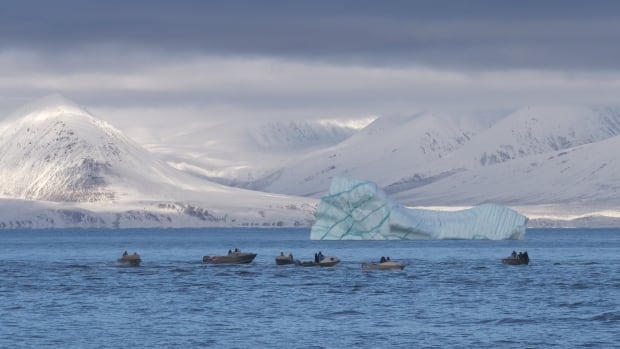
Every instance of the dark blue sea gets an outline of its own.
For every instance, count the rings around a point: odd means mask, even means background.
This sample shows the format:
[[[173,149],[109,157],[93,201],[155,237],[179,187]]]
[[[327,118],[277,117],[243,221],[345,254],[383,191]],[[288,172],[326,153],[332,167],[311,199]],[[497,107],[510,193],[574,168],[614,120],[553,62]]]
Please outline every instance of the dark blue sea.
[[[522,241],[445,240],[441,241],[310,241],[308,229],[201,229],[141,230],[78,230],[0,231],[0,348],[191,348],[198,347],[231,348],[600,348],[620,347],[620,230],[529,230]],[[317,251],[341,258],[341,264],[332,268],[276,266],[273,258],[282,251],[302,260],[311,260]],[[232,247],[259,253],[252,265],[209,265],[202,263],[202,255],[224,254]],[[364,262],[377,261],[382,255],[407,264],[403,271],[362,271],[360,265]],[[531,261],[529,266],[503,266],[499,260],[514,251],[528,251]],[[141,253],[143,264],[138,267],[118,267],[116,260],[124,250]]]

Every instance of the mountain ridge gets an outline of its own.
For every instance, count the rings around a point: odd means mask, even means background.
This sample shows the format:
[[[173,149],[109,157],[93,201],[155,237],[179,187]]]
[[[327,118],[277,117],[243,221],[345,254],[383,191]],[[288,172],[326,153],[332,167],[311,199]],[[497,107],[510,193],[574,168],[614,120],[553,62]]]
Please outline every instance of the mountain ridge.
[[[408,116],[398,116],[380,117],[366,127],[337,145],[314,152],[294,161],[278,171],[282,174],[275,180],[251,186],[252,189],[307,196],[315,196],[324,193],[335,176],[345,177],[363,173],[364,178],[379,183],[385,183],[397,178],[399,173],[405,172],[409,169],[446,156],[469,141],[476,131],[474,127],[463,126],[448,118],[434,113],[420,113]]]
[[[166,226],[203,226],[218,225],[222,222],[232,226],[281,225],[286,226],[309,225],[313,217],[311,208],[316,204],[316,200],[263,193],[228,187],[189,175],[171,167],[108,124],[75,105],[53,97],[51,103],[37,103],[21,117],[5,123],[0,132],[0,189],[2,205],[6,212],[20,213],[6,208],[15,200],[33,203],[32,217],[57,217],[51,220],[44,219],[41,224],[54,224],[51,222],[72,222],[66,215],[58,215],[57,204],[68,204],[71,212],[89,211],[88,217],[97,217],[73,224],[92,224],[119,225],[109,218],[119,215],[147,224]],[[205,212],[216,213],[222,220],[203,219],[210,216]],[[165,209],[172,202],[175,209],[169,212]],[[160,216],[165,217],[149,223],[151,218]],[[12,221],[9,215],[3,222]]]
[[[505,113],[489,122],[476,121],[475,113],[467,117],[428,112],[380,117],[358,130],[350,132],[333,125],[324,126],[303,122],[259,122],[233,126],[220,125],[207,133],[199,128],[179,134],[183,142],[170,144],[153,153],[84,109],[60,97],[53,97],[25,108],[0,126],[0,205],[6,209],[17,200],[33,203],[30,225],[49,224],[48,218],[38,221],[32,217],[45,217],[68,224],[103,224],[107,226],[132,226],[132,223],[157,226],[231,225],[238,226],[295,226],[312,224],[314,208],[334,177],[371,180],[400,202],[410,206],[466,207],[486,203],[496,203],[520,209],[548,224],[549,220],[567,221],[569,216],[584,222],[602,222],[599,218],[588,220],[602,211],[613,215],[618,204],[616,179],[620,174],[620,166],[613,156],[620,143],[620,109],[612,107],[554,106],[521,108]],[[76,216],[93,218],[75,222],[56,207],[65,204]],[[11,215],[0,216],[0,222],[10,225]],[[206,155],[211,165],[206,166],[201,157]]]

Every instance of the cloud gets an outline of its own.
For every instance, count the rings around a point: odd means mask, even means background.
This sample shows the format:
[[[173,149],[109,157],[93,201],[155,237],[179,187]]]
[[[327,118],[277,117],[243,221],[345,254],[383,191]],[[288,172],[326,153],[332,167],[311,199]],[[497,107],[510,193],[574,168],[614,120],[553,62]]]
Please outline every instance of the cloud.
[[[397,1],[381,2],[364,0],[319,2],[315,1],[202,1],[190,0],[174,1],[126,1],[60,0],[52,2],[25,0],[3,4],[0,13],[0,50],[14,48],[43,51],[51,57],[60,52],[90,46],[108,45],[119,48],[158,50],[172,56],[181,52],[209,55],[264,56],[298,60],[302,59],[379,65],[414,64],[445,69],[564,69],[586,70],[618,68],[620,24],[617,18],[620,2],[596,0],[585,3],[580,1],[521,1],[514,3],[475,0],[465,2],[443,1]]]
[[[255,118],[281,118],[352,119],[389,114],[410,114],[422,110],[511,108],[529,104],[616,104],[620,77],[620,24],[615,15],[620,4],[614,1],[525,1],[498,4],[493,1],[443,2],[377,1],[232,1],[108,1],[72,0],[44,1],[27,0],[0,4],[0,116],[33,98],[57,92],[77,101],[120,127],[162,125],[171,120],[188,123]]]
[[[157,53],[141,54],[151,59],[131,69],[107,67],[101,69],[85,66],[67,72],[65,68],[57,68],[44,58],[30,52],[14,52],[0,54],[0,92],[4,95],[34,96],[55,92],[59,92],[90,108],[140,110],[170,109],[176,113],[182,109],[196,111],[188,113],[188,117],[219,118],[295,117],[300,118],[351,118],[400,113],[410,113],[421,110],[474,109],[515,107],[525,104],[617,104],[616,92],[620,86],[620,73],[601,71],[570,72],[539,70],[484,70],[468,71],[441,69],[416,65],[382,67],[260,57],[241,57],[198,55],[189,55],[173,60],[169,57],[158,59]],[[162,119],[166,115],[158,111],[157,116],[148,117],[145,122]],[[77,53],[68,52],[69,57]]]

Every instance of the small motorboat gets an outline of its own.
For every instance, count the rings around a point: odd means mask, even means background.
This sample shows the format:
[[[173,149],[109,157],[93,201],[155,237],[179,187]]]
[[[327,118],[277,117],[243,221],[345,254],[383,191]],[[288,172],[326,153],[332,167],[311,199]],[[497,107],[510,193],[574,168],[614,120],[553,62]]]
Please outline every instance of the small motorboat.
[[[405,268],[405,265],[389,260],[388,261],[377,263],[374,262],[370,263],[362,263],[362,265],[361,266],[363,270],[401,270]]]
[[[203,262],[207,263],[216,264],[246,264],[251,263],[257,254],[248,252],[242,252],[236,249],[233,251],[229,251],[228,255],[218,256],[203,256]]]
[[[528,255],[527,252],[517,254],[513,252],[514,253],[510,256],[502,259],[502,264],[515,265],[528,265],[530,260]]]
[[[324,267],[329,267],[337,265],[340,261],[341,260],[337,257],[331,256],[326,256],[318,262],[312,261],[304,261],[296,260],[295,263],[297,266],[308,267],[313,267],[317,266]]]
[[[140,255],[135,252],[132,254],[128,254],[126,250],[121,257],[117,261],[118,263],[122,265],[133,266],[139,266],[141,262],[141,260]]]
[[[506,258],[504,258],[501,260],[503,264],[514,265],[525,265],[529,264],[529,259],[527,260],[522,258],[508,257]]]
[[[295,264],[295,261],[292,254],[290,254],[287,256],[282,253],[280,255],[276,256],[275,261],[277,265],[288,265]]]

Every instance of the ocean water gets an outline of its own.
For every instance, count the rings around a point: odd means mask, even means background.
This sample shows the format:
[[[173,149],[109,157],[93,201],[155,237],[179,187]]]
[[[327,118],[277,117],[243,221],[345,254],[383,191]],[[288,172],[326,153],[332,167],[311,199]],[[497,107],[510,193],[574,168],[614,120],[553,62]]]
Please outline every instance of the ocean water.
[[[61,230],[0,232],[0,348],[89,348],[146,347],[281,348],[518,348],[601,348],[620,347],[620,230],[529,230],[524,240],[514,241],[310,241],[308,229],[194,229],[146,230]],[[317,250],[343,260],[334,268],[309,268],[275,265],[274,257],[282,251],[302,260],[311,260]],[[203,255],[223,254],[232,248],[259,253],[251,265],[208,265],[201,262]],[[362,271],[360,263],[378,260],[382,255],[407,264],[403,271]],[[532,262],[527,266],[505,266],[499,260],[513,251],[528,251]],[[143,264],[139,267],[121,267],[115,261],[124,250],[141,253]]]

